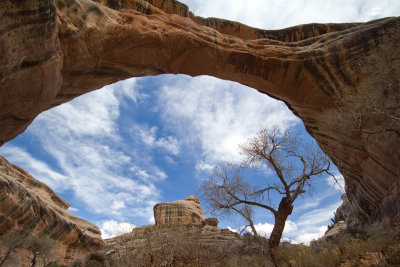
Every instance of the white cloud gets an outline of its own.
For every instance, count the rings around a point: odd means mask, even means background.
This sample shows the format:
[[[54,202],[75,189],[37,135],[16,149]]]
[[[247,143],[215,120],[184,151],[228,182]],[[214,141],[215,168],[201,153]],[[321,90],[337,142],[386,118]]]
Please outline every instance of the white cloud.
[[[293,239],[295,243],[303,243],[308,245],[311,240],[320,238],[324,234],[327,229],[327,226],[334,213],[341,203],[342,202],[337,202],[326,207],[315,209],[304,214],[297,219],[297,226],[298,230],[297,230],[295,235],[289,235]]]
[[[28,170],[33,177],[40,177],[40,180],[54,190],[63,191],[65,182],[68,182],[68,178],[66,176],[55,171],[47,164],[35,158],[22,148],[10,144],[6,144],[1,147],[1,152],[4,156],[8,160],[18,166],[24,166],[25,169]]]
[[[70,207],[66,210],[70,212],[75,212],[79,211],[79,209],[72,207]]]
[[[323,202],[335,195],[337,195],[337,192],[333,190],[332,191],[330,186],[329,188],[323,189],[322,191],[318,192],[318,197],[300,198],[297,199],[295,203],[295,212],[302,212],[319,207]]]
[[[111,206],[111,209],[115,210],[119,210],[125,208],[126,208],[125,202],[121,200],[117,201],[116,199],[115,202],[114,200]]]
[[[185,142],[191,146],[197,143],[200,147],[200,151],[193,151],[199,160],[199,168],[207,166],[203,164],[211,164],[222,161],[238,162],[241,158],[238,152],[238,145],[254,135],[263,127],[270,128],[274,125],[285,129],[298,123],[299,119],[292,114],[283,103],[237,83],[229,82],[206,76],[191,78],[187,76],[179,76],[179,78],[169,76],[159,95],[160,111],[164,119],[177,133],[180,137],[180,142]]]
[[[297,236],[295,241],[293,242],[296,243],[303,243],[307,245],[313,240],[315,240],[323,236],[327,229],[327,225],[321,225],[321,226],[315,229],[311,232],[306,232]]]
[[[233,232],[238,233],[239,232],[238,229],[234,228],[232,228],[229,226],[225,228]]]
[[[312,210],[304,214],[298,218],[298,227],[303,229],[307,229],[311,228],[316,229],[315,226],[317,225],[324,224],[326,225],[329,221],[329,220],[333,215],[336,210],[340,205],[342,201],[335,203],[334,203],[326,207]]]
[[[80,97],[71,102],[66,103],[43,113],[35,120],[36,127],[31,127],[33,132],[43,131],[40,126],[45,126],[51,135],[57,134],[58,136],[67,138],[76,137],[83,138],[88,136],[97,137],[98,135],[110,137],[115,137],[116,121],[119,115],[119,102],[111,90],[105,90],[103,89]],[[42,140],[45,145],[49,143]],[[61,123],[63,127],[60,127]],[[64,141],[69,141],[68,139]]]
[[[176,156],[179,152],[179,145],[177,140],[173,137],[172,136],[157,138],[157,133],[158,129],[157,127],[153,127],[149,129],[145,128],[147,127],[142,127],[136,126],[137,130],[138,131],[143,142],[151,148],[161,148],[170,153]]]
[[[138,78],[129,78],[131,79],[124,80],[116,83],[111,86],[115,89],[114,91],[114,95],[120,100],[120,104],[124,105],[128,107],[132,105],[131,104],[128,100],[132,101],[135,104],[139,104],[150,97],[148,95],[144,93],[140,90],[141,88],[138,82]]]
[[[127,148],[128,141],[120,135],[118,123],[120,106],[122,96],[126,99],[123,92],[116,93],[113,85],[101,90],[90,93],[41,114],[28,129],[37,143],[43,146],[45,155],[44,160],[50,160],[52,164],[48,165],[23,148],[7,144],[1,147],[0,151],[12,162],[27,170],[36,178],[44,182],[58,192],[68,191],[73,194],[72,198],[80,201],[73,205],[82,212],[87,211],[105,216],[117,216],[121,218],[140,217],[140,214],[131,213],[133,208],[147,208],[160,198],[160,192],[155,183],[167,178],[167,174],[154,165],[151,157],[146,157],[147,150],[135,151],[135,147],[142,146],[141,140],[133,140],[134,144]],[[155,140],[155,144],[165,147],[169,138]],[[129,171],[131,169],[142,171],[135,173]],[[148,213],[143,219],[148,220]]]
[[[265,237],[269,238],[270,235],[274,227],[274,225],[273,224],[265,223],[257,223],[259,224],[255,224],[254,226],[257,231],[258,234]]]
[[[137,226],[133,224],[128,222],[118,222],[114,220],[108,220],[98,223],[98,225],[102,233],[102,238],[105,239],[110,238],[121,235],[125,233],[128,233],[132,231],[132,229],[136,227]]]
[[[195,166],[196,170],[208,172],[212,173],[211,172],[213,171],[214,167],[214,165],[206,163],[202,161],[199,162],[195,164],[197,165]]]
[[[262,236],[269,237],[274,227],[274,225],[269,223],[257,223],[259,224],[255,224],[254,226],[258,234]],[[285,224],[285,229],[284,227],[283,235],[287,235],[297,231],[297,225],[295,222],[288,220],[287,220]]]
[[[342,193],[344,193],[345,183],[343,175],[337,172],[338,173],[334,173],[335,178],[331,177],[333,176],[328,176],[326,179],[327,184],[332,188],[333,188],[341,192]]]
[[[198,16],[223,18],[241,22],[251,26],[266,29],[279,29],[300,24],[313,23],[345,22],[366,21],[384,17],[400,15],[400,1],[396,0],[384,0],[380,1],[372,0],[327,0],[323,1],[317,0],[299,0],[295,1],[273,0],[254,0],[250,1],[234,0],[227,1],[223,0],[206,1],[198,0],[182,0],[182,2],[187,4],[192,12]]]
[[[144,182],[155,182],[164,180],[168,177],[166,173],[160,170],[157,166],[153,166],[153,168],[143,169],[138,166],[134,166],[130,168],[130,171],[135,174],[135,176]]]

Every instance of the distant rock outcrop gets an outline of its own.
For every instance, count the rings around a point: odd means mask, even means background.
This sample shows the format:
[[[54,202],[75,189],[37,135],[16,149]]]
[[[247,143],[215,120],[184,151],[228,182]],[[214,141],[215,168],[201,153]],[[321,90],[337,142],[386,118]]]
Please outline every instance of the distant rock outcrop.
[[[334,237],[338,235],[342,232],[346,230],[347,229],[346,222],[342,221],[338,221],[340,222],[335,223],[332,228],[325,233],[323,237],[324,238],[329,238]]]
[[[400,18],[386,18],[365,23],[317,24],[300,25],[280,30],[262,30],[227,20],[194,16],[185,5],[173,0],[164,1],[158,0],[94,0],[45,0],[15,1],[8,0],[0,2],[0,103],[0,145],[21,134],[40,112],[71,100],[78,96],[126,78],[164,74],[208,75],[245,84],[273,97],[284,101],[293,112],[302,119],[307,130],[338,167],[345,179],[347,196],[352,207],[351,211],[360,223],[367,224],[377,221],[400,222],[400,137],[393,132],[382,131],[382,127],[389,118],[378,116],[357,122],[358,129],[345,124],[330,127],[325,124],[327,116],[337,113],[344,115],[349,112],[342,108],[347,96],[377,91],[384,97],[399,99],[400,55]]]
[[[40,238],[44,236],[52,241],[52,250],[46,256],[49,260],[58,261],[59,264],[66,264],[71,263],[77,258],[81,257],[89,252],[100,249],[104,244],[101,237],[101,232],[97,226],[81,219],[74,215],[66,211],[70,204],[58,196],[46,185],[32,177],[29,173],[14,165],[8,162],[4,157],[0,156],[0,250],[3,256],[6,255],[12,244],[16,249],[11,253],[18,254],[10,256],[18,258],[19,264],[10,264],[6,261],[4,266],[30,266],[34,254],[28,249],[24,248],[25,242],[23,233],[29,233],[29,238]],[[21,239],[21,246],[15,243],[17,239]]]
[[[165,202],[159,203],[154,206],[154,214],[156,225],[151,225],[134,228],[131,233],[104,240],[108,250],[116,250],[116,255],[125,255],[131,253],[132,258],[141,257],[137,255],[147,255],[153,251],[171,250],[200,249],[204,247],[217,253],[222,253],[227,249],[237,249],[245,244],[245,242],[238,233],[233,232],[228,229],[221,229],[217,227],[218,223],[218,218],[206,218],[203,212],[198,198],[194,196],[190,196],[185,199],[171,202]]]
[[[205,221],[206,217],[203,212],[198,198],[194,196],[189,196],[184,200],[180,200],[169,203],[162,202],[155,205],[153,209],[154,211],[154,215],[155,223],[157,226],[169,224],[178,225],[185,225],[198,222]]]

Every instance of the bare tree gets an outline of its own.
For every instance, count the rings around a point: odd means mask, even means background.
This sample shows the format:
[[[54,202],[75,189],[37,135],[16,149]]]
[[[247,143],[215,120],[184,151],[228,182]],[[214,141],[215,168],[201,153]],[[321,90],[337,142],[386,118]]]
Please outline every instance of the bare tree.
[[[19,262],[19,260],[17,256],[12,254],[19,248],[22,247],[24,243],[27,238],[27,233],[23,233],[19,234],[15,234],[3,236],[1,238],[1,242],[3,247],[4,253],[0,254],[1,258],[0,262],[0,266],[13,265],[17,266]]]
[[[0,266],[9,266],[13,265],[18,266],[17,262],[20,260],[18,256],[15,252],[19,249],[30,251],[32,253],[31,266],[33,267],[38,265],[43,266],[51,260],[55,256],[51,251],[57,247],[56,242],[51,237],[47,235],[37,236],[33,235],[29,230],[19,232],[10,234],[2,237],[1,242],[5,247],[5,251],[4,255],[1,255]]]
[[[251,207],[259,207],[267,210],[273,214],[275,220],[274,227],[268,242],[269,252],[274,264],[278,265],[277,251],[287,218],[292,212],[295,200],[311,186],[310,179],[325,173],[329,174],[330,162],[329,158],[322,153],[318,147],[310,145],[301,145],[296,134],[289,131],[282,132],[275,128],[271,131],[262,130],[245,144],[239,146],[241,150],[241,154],[245,156],[244,162],[239,166],[231,164],[222,164],[214,168],[213,177],[204,182],[200,188],[200,195],[210,207],[214,213],[223,214],[237,213],[247,220],[254,234],[257,234],[251,215],[252,211]],[[240,170],[248,167],[268,167],[274,175],[265,180],[264,186],[252,186],[245,181]],[[280,196],[279,208],[274,208],[272,201],[272,195]]]
[[[55,248],[56,244],[54,239],[47,235],[41,235],[43,236],[35,237],[31,236],[31,240],[28,240],[26,244],[25,243],[26,248],[32,252],[33,256],[31,262],[31,267],[40,266],[40,265],[44,265],[48,262],[50,262],[50,260],[53,256],[51,252]]]

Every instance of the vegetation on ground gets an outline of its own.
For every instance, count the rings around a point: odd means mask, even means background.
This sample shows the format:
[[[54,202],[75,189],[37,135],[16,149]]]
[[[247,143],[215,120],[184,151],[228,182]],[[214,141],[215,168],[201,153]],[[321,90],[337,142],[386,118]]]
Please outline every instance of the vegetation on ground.
[[[29,230],[25,231],[2,235],[0,242],[0,266],[21,266],[21,259],[20,255],[26,254],[25,252],[29,253],[30,264],[28,264],[32,267],[39,266],[46,266],[54,261],[54,255],[52,251],[57,248],[56,241],[49,236],[45,235],[37,236],[32,234]],[[25,266],[28,263],[24,262]]]
[[[197,242],[195,238],[191,238],[180,228],[171,228],[169,232],[155,228],[147,231],[144,235],[144,245],[135,249],[129,249],[129,242],[135,239],[134,235],[122,235],[120,241],[106,248],[109,250],[114,248],[117,252],[110,256],[109,265],[118,267],[127,266],[229,266],[233,267],[246,266],[273,266],[272,260],[268,255],[267,240],[262,238],[247,234],[241,237],[244,242],[239,246],[231,246],[226,244],[218,249]],[[314,242],[309,246],[302,244],[281,243],[278,250],[280,266],[291,266],[295,267],[312,266],[400,266],[400,225],[388,228],[371,227],[365,230],[351,230],[343,232],[339,235]]]

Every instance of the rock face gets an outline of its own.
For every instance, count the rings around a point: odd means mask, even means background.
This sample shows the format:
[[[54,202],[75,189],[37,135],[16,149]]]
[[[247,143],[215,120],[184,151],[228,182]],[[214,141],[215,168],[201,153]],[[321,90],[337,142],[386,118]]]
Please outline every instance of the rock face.
[[[327,238],[334,237],[338,235],[342,232],[346,230],[347,229],[346,222],[344,221],[339,221],[333,225],[333,228],[326,232],[323,238]]]
[[[156,225],[159,226],[168,224],[179,225],[185,225],[205,221],[206,217],[203,212],[198,198],[194,196],[189,196],[184,200],[180,200],[169,203],[162,202],[155,205],[153,209],[154,211],[154,217]]]
[[[144,246],[146,242],[146,238],[150,238],[146,234],[156,233],[158,235],[165,236],[165,239],[178,237],[178,235],[182,235],[182,239],[186,239],[203,246],[219,248],[229,245],[243,245],[240,235],[227,229],[221,229],[215,226],[205,225],[206,226],[194,225],[170,225],[165,227],[151,226],[141,227],[133,229],[131,233],[105,240],[106,246],[121,248],[129,250],[134,250]],[[153,247],[156,248],[161,245],[155,240]],[[128,240],[128,245],[123,241]],[[129,248],[125,248],[126,244]]]
[[[347,226],[351,228],[353,227],[357,227],[361,223],[358,217],[355,216],[356,213],[354,209],[354,206],[352,206],[347,197],[345,193],[342,197],[342,203],[337,209],[335,213],[335,221],[345,221]]]
[[[271,31],[252,28],[235,22],[211,18],[206,19],[194,16],[186,6],[174,0],[123,0],[43,0],[15,1],[7,0],[0,3],[2,22],[0,29],[0,145],[21,133],[40,112],[68,101],[80,95],[117,81],[131,77],[164,74],[209,75],[242,83],[285,102],[292,111],[303,120],[307,130],[338,167],[345,178],[347,196],[352,206],[353,216],[365,224],[384,220],[389,222],[400,221],[400,190],[399,186],[400,166],[400,136],[393,134],[371,135],[385,120],[375,118],[357,125],[361,128],[356,131],[350,125],[330,126],[325,123],[327,116],[336,112],[347,113],[340,106],[349,94],[361,94],[365,91],[379,91],[383,96],[399,100],[400,54],[400,18],[389,18],[363,23],[331,24],[312,24]]]
[[[53,245],[54,249],[47,256],[51,255],[50,260],[56,261],[60,264],[67,264],[91,251],[97,250],[104,244],[101,238],[101,233],[97,226],[85,221],[66,211],[70,204],[58,196],[47,186],[34,178],[25,171],[16,166],[11,164],[0,155],[0,251],[7,251],[10,244],[6,241],[13,239],[9,237],[16,237],[24,231],[31,233],[35,237],[46,236],[55,241]],[[18,248],[18,253],[21,262],[29,265],[33,256],[29,250]],[[16,263],[15,266],[24,266]],[[7,266],[7,262],[3,263]]]

